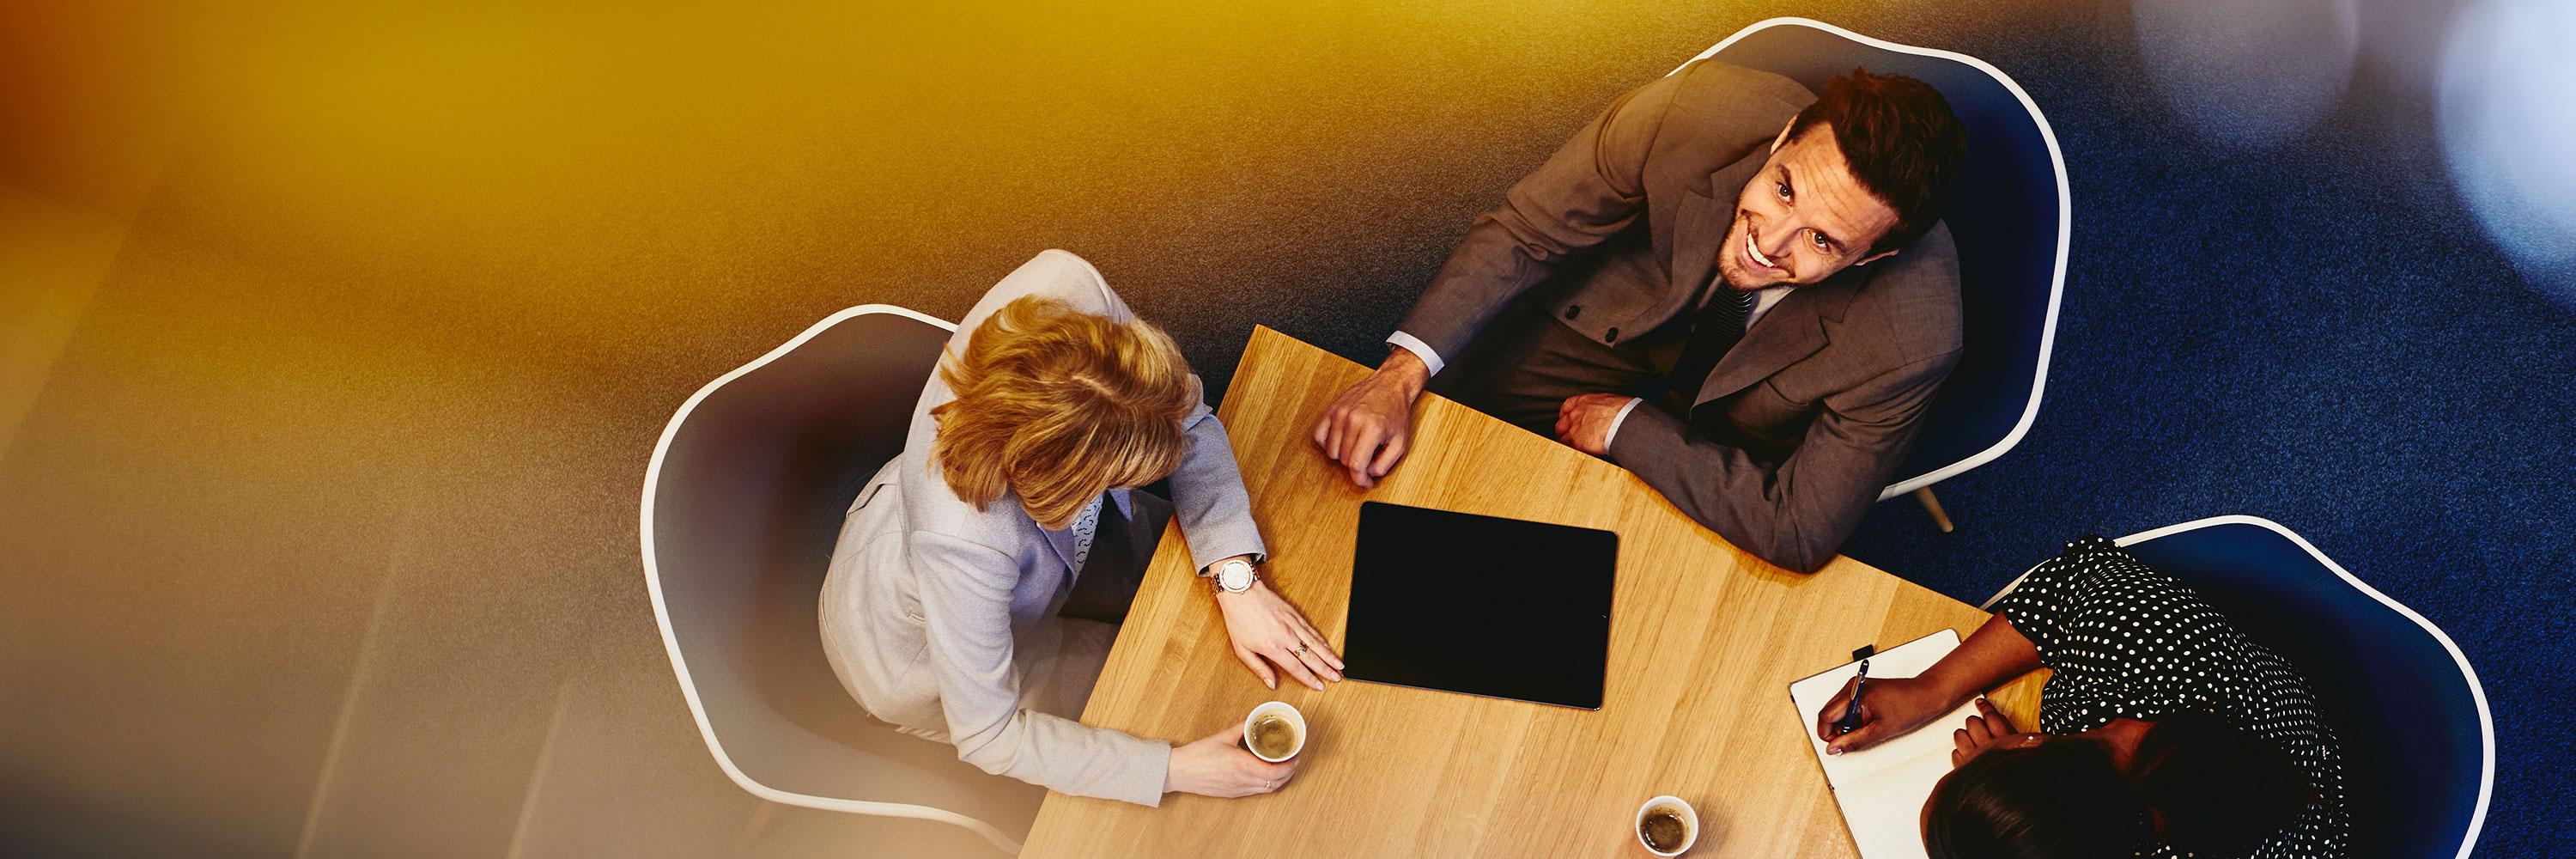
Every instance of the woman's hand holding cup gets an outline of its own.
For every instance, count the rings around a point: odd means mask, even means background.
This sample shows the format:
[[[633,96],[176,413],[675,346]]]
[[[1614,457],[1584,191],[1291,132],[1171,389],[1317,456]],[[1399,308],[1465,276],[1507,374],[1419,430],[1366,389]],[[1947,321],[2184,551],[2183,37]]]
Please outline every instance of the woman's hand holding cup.
[[[1203,739],[1173,748],[1167,769],[1166,790],[1222,798],[1232,798],[1270,793],[1285,785],[1298,769],[1301,759],[1293,758],[1276,764],[1264,761],[1242,746],[1243,732],[1239,725],[1230,725],[1224,730]]]

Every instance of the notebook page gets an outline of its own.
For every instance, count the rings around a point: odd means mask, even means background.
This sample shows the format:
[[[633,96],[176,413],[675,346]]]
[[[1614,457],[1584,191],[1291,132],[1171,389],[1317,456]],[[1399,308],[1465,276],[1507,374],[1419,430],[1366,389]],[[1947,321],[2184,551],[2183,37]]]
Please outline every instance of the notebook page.
[[[1975,713],[1973,703],[1964,704],[1924,728],[1865,749],[1838,755],[1825,755],[1826,742],[1816,737],[1813,725],[1820,710],[1859,669],[1856,661],[1793,683],[1790,690],[1799,718],[1798,729],[1808,738],[1864,859],[1919,859],[1925,855],[1919,837],[1919,812],[1936,781],[1950,770],[1948,756],[1953,746],[1947,726],[1956,726]],[[1960,644],[1958,633],[1945,629],[1871,657],[1871,678],[1918,676]]]
[[[1936,731],[1946,742],[1940,754],[1920,755],[1889,765],[1836,789],[1836,795],[1859,855],[1865,859],[1926,859],[1921,830],[1921,812],[1934,785],[1952,769],[1948,755],[1949,729]],[[1921,732],[1936,733],[1929,725]]]

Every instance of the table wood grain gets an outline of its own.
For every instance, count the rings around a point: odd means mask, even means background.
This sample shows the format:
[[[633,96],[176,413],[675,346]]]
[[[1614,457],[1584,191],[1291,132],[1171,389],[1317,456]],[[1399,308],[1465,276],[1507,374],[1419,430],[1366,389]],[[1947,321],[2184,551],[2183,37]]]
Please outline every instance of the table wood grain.
[[[1221,410],[1272,556],[1264,575],[1341,648],[1359,510],[1364,499],[1616,531],[1620,538],[1604,707],[1596,712],[1345,680],[1318,693],[1286,681],[1269,691],[1230,654],[1222,621],[1176,530],[1167,532],[1082,718],[1085,723],[1184,742],[1238,723],[1254,705],[1276,698],[1301,708],[1312,726],[1300,773],[1278,794],[1232,801],[1169,793],[1159,809],[1051,793],[1045,799],[1023,854],[1031,857],[1378,856],[1639,856],[1630,821],[1642,801],[1669,792],[1693,803],[1707,827],[1692,857],[1844,857],[1856,855],[1787,693],[1788,683],[1844,662],[1857,645],[1893,646],[1946,627],[1970,634],[1986,613],[1845,557],[1808,576],[1773,568],[1700,527],[1625,470],[1435,396],[1422,398],[1411,455],[1375,489],[1362,492],[1307,437],[1326,405],[1366,369],[1267,328],[1255,329]],[[2041,675],[2031,675],[1991,696],[2020,724],[2033,724]]]

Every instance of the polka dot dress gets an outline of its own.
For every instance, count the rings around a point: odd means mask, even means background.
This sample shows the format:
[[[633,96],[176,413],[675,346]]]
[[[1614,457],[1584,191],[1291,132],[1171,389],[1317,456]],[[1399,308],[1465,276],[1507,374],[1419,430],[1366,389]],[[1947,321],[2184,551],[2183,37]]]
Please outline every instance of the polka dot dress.
[[[2205,711],[2280,745],[2309,777],[2316,799],[2292,825],[2251,852],[2252,859],[2301,859],[2342,856],[2347,836],[2340,749],[2305,682],[2286,660],[2247,639],[2185,585],[2148,567],[2108,539],[2092,535],[2070,543],[2062,555],[2039,566],[1996,609],[2037,646],[2043,664],[2055,672],[2043,689],[2039,730],[2055,735],[2095,729],[2119,717],[2149,720],[2184,711]],[[2141,857],[2193,857],[2162,844],[2139,850]]]

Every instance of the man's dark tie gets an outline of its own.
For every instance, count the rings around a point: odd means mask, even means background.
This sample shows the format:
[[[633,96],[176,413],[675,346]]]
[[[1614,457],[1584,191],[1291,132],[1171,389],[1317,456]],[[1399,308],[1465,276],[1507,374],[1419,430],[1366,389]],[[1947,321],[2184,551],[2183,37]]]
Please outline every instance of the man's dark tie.
[[[1732,291],[1722,283],[1694,320],[1688,339],[1669,376],[1671,392],[1681,395],[1684,404],[1696,402],[1698,392],[1719,361],[1743,337],[1746,319],[1754,300],[1753,293]]]

